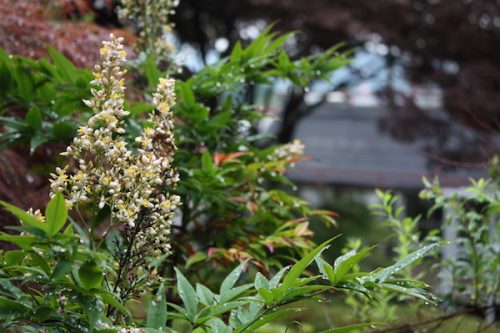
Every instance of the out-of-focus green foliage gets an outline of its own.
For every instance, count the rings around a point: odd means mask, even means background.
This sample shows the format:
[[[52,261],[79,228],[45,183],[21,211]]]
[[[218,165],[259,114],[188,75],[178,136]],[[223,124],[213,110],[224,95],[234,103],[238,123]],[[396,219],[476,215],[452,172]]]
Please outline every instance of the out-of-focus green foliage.
[[[445,219],[440,230],[433,230],[423,237],[419,230],[420,217],[411,217],[404,214],[405,206],[399,203],[399,197],[389,192],[376,191],[381,203],[373,207],[377,213],[383,217],[383,225],[389,228],[391,238],[395,240],[393,250],[400,259],[416,249],[429,243],[440,241],[450,243],[449,247],[454,247],[455,251],[447,251],[448,255],[438,258],[423,271],[417,271],[411,264],[401,271],[403,278],[420,279],[431,278],[437,274],[440,287],[433,291],[441,298],[446,310],[434,309],[433,314],[439,321],[440,315],[449,318],[463,315],[473,311],[483,314],[487,319],[478,326],[478,331],[489,326],[494,317],[496,301],[500,295],[500,269],[498,241],[500,237],[500,230],[498,226],[498,214],[500,210],[500,195],[496,166],[494,162],[488,179],[471,180],[471,186],[458,190],[444,190],[436,179],[432,182],[424,179],[425,188],[420,195],[422,199],[430,200],[433,204],[428,213],[429,217],[437,210],[441,210]],[[421,306],[404,297],[381,293],[379,298],[373,302],[359,297],[353,294],[346,297],[346,302],[352,307],[356,320],[367,321],[375,321],[385,319],[396,325],[401,324],[401,320],[397,316],[398,305],[394,301],[396,297],[407,302],[407,306],[415,313],[423,312]],[[350,248],[360,248],[361,241],[350,243]],[[428,320],[433,323],[432,319],[422,318],[424,322]],[[417,320],[415,326],[421,326]]]
[[[410,253],[427,244],[438,242],[440,240],[436,235],[437,231],[435,229],[422,240],[418,226],[421,217],[414,217],[405,216],[405,207],[400,203],[401,198],[389,191],[376,190],[376,194],[379,199],[380,203],[371,206],[375,215],[379,216],[381,226],[388,236],[385,241],[393,242],[392,250],[398,259],[402,259]],[[398,319],[396,313],[398,306],[397,300],[402,301],[408,300],[408,298],[388,293],[381,293],[379,297],[375,300],[371,300],[353,295],[349,295],[346,299],[346,303],[350,305],[353,309],[354,316],[357,320],[366,321],[385,320],[388,322],[398,323]],[[421,262],[417,260],[413,265],[409,265],[402,269],[401,274],[403,279],[420,279],[424,277],[424,274],[415,272],[414,268]],[[358,249],[361,245],[361,239],[352,240],[345,251],[349,251],[349,249]]]
[[[500,296],[500,251],[498,243],[500,238],[500,226],[498,222],[498,215],[500,211],[500,188],[497,178],[471,180],[471,185],[465,189],[449,194],[442,189],[437,179],[432,182],[424,180],[425,188],[421,193],[421,197],[432,201],[434,205],[429,212],[440,209],[445,213],[445,225],[455,233],[456,237],[446,240],[454,243],[457,249],[453,257],[445,258],[441,263],[442,270],[441,274],[442,286],[448,291],[443,297],[451,304],[458,307],[469,306],[475,307],[483,311],[494,308],[497,300]]]
[[[0,49],[0,112],[4,130],[0,136],[0,145],[4,148],[9,145],[21,143],[30,143],[31,153],[41,144],[51,141],[69,143],[76,133],[75,117],[81,117],[78,111],[89,109],[81,101],[90,95],[90,82],[93,76],[89,70],[76,68],[65,56],[49,47],[50,60],[46,59],[33,60],[18,56],[13,56]],[[7,108],[12,111],[21,110],[25,117],[13,116],[12,112],[6,113]]]

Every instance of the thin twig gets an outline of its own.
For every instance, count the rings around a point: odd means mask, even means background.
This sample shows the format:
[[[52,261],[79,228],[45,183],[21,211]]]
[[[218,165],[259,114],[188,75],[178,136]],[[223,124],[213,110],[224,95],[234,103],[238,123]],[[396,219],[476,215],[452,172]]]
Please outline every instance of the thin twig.
[[[434,318],[425,321],[414,323],[408,323],[396,326],[393,326],[385,329],[372,331],[376,333],[401,332],[410,329],[410,330],[414,328],[424,326],[438,322],[441,323],[450,319],[477,311],[483,311],[492,307],[493,306],[484,306],[486,307],[474,308],[470,308],[448,314]],[[499,308],[500,305],[495,305],[494,308]]]

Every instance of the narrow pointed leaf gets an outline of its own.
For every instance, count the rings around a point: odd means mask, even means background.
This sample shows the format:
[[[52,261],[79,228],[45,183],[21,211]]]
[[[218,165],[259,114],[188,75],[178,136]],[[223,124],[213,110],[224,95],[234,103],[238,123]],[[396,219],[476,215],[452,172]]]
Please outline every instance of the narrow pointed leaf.
[[[288,273],[284,278],[282,286],[280,288],[286,290],[292,286],[296,279],[298,279],[300,276],[306,269],[315,258],[317,256],[335,239],[339,236],[337,236],[329,240],[328,240],[321,244],[306,255],[298,262],[294,265],[292,267]]]
[[[393,265],[388,267],[381,270],[375,274],[374,279],[379,282],[384,282],[398,272],[424,256],[425,254],[442,245],[439,243],[435,243],[423,247],[420,249],[413,252],[397,262]]]
[[[0,201],[0,205],[1,205],[7,210],[13,214],[18,218],[21,220],[22,224],[28,226],[37,228],[42,230],[46,232],[47,228],[46,224],[29,214],[23,210],[17,207],[2,201]]]
[[[385,325],[384,323],[359,323],[361,324],[357,324],[341,327],[328,329],[328,330],[321,331],[320,333],[346,333],[354,331],[358,332],[360,330],[364,328],[376,328],[374,327]]]
[[[186,312],[193,320],[197,311],[198,299],[195,290],[189,282],[180,271],[176,268],[174,268],[176,273],[177,281],[177,286],[179,295],[183,302]]]
[[[281,279],[286,272],[290,267],[288,266],[283,268],[274,275],[269,282],[269,287],[270,289],[275,288],[277,288]]]
[[[221,295],[230,290],[236,283],[244,269],[248,261],[249,260],[246,260],[241,263],[228,275],[226,277],[223,281],[220,288],[220,293]]]
[[[355,253],[352,255],[346,258],[338,264],[336,269],[335,270],[335,274],[336,280],[335,284],[341,281],[342,281],[343,277],[362,259],[370,252],[372,248],[366,248],[357,253]]]
[[[259,288],[269,289],[269,281],[265,278],[263,274],[259,272],[257,272],[254,283],[255,289],[261,289]]]
[[[214,301],[214,295],[212,291],[208,288],[205,286],[198,283],[196,285],[196,293],[200,302],[204,304],[205,305],[211,305]]]
[[[167,321],[167,308],[165,291],[163,283],[161,284],[154,298],[151,302],[148,308],[147,318],[146,323],[147,323],[147,327],[157,329],[164,329]]]
[[[246,324],[239,327],[235,330],[235,333],[244,332],[253,332],[258,328],[272,321],[291,313],[296,312],[301,310],[302,309],[294,308],[286,308],[284,309],[278,310],[274,312],[261,316],[260,319],[250,325]]]

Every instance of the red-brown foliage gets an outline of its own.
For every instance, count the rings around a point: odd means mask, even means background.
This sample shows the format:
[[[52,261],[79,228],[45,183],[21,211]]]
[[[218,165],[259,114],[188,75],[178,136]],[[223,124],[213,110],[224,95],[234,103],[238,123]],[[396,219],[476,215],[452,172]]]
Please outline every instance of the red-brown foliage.
[[[80,14],[91,10],[85,1],[59,1],[61,6],[58,11],[52,6],[33,1],[16,1],[0,0],[0,11],[2,19],[0,21],[0,46],[10,53],[36,58],[45,56],[47,46],[53,46],[72,60],[76,65],[84,67],[93,65],[98,59],[101,41],[107,39],[110,33],[125,37],[127,44],[132,44],[136,41],[134,36],[122,29],[111,29],[100,26],[92,22],[64,20],[58,20],[58,15],[67,18],[73,18]]]

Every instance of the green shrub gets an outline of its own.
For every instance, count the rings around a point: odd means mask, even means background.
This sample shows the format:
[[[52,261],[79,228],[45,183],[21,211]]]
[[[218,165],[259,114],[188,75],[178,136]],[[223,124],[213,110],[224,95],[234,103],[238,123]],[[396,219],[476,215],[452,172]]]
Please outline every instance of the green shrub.
[[[244,49],[237,45],[230,58],[202,71],[186,82],[177,84],[178,105],[172,109],[174,99],[173,80],[158,77],[158,88],[152,96],[153,105],[136,133],[124,129],[138,121],[125,109],[123,71],[121,67],[125,54],[118,38],[105,43],[102,50],[103,64],[96,67],[91,98],[84,103],[95,111],[67,149],[68,164],[52,175],[52,196],[44,215],[39,212],[25,212],[6,203],[1,204],[20,219],[21,226],[12,228],[17,234],[0,233],[0,240],[15,244],[19,249],[0,253],[0,314],[3,329],[29,331],[68,332],[141,332],[173,332],[173,321],[185,321],[191,330],[214,332],[248,332],[296,310],[294,303],[339,290],[375,297],[384,290],[432,301],[432,297],[422,282],[398,277],[407,267],[438,246],[436,242],[410,253],[391,266],[363,273],[355,267],[371,250],[350,251],[330,263],[320,257],[333,238],[314,248],[309,240],[307,217],[317,215],[329,221],[329,212],[311,210],[305,202],[283,191],[268,189],[269,184],[290,184],[283,175],[290,164],[300,159],[303,147],[299,142],[263,149],[256,148],[248,136],[235,134],[238,121],[255,118],[257,112],[230,94],[242,83],[233,77],[238,73],[248,79],[264,82],[274,76],[283,76],[303,85],[321,70],[333,69],[346,62],[344,58],[330,57],[333,51],[293,63],[278,50],[286,38],[266,33]],[[220,281],[211,281],[216,289],[201,282],[194,285],[189,281],[202,278],[201,273],[213,274],[207,259],[214,262],[243,261]],[[155,290],[155,295],[144,320],[130,312],[131,302],[143,300]],[[280,267],[289,257],[300,258],[293,266],[281,268],[276,274],[269,274],[273,267]],[[252,276],[241,276],[249,263],[262,271]],[[378,323],[363,323],[342,329],[346,332]],[[314,260],[319,274],[305,271]],[[176,188],[178,169],[182,180]],[[178,223],[174,221],[176,212],[182,217]],[[174,135],[174,113],[177,124]],[[179,263],[185,263],[182,274]],[[336,327],[325,332],[337,332]]]

